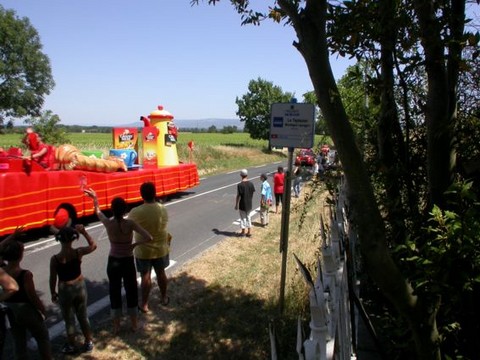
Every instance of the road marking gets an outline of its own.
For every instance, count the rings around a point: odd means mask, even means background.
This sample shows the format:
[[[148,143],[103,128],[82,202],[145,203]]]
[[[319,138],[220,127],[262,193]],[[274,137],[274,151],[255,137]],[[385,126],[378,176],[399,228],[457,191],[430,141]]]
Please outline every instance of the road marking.
[[[34,249],[29,253],[34,253],[39,251],[42,250],[47,249],[51,247],[56,245],[60,245],[60,243],[55,241],[55,237],[53,235],[53,237],[30,244],[25,245],[26,250],[30,249]],[[104,224],[100,223],[98,224],[89,226],[85,229],[90,230],[99,227],[104,226],[102,225]]]
[[[94,303],[88,306],[87,311],[88,309],[88,316],[92,317],[105,308],[110,306],[109,296],[105,296]],[[65,331],[65,325],[63,320],[48,328],[50,340],[52,340],[62,335]],[[170,260],[169,266],[164,270],[174,267],[177,262],[174,260]],[[36,343],[32,338],[29,344],[29,348],[35,345],[34,351],[36,347]],[[152,280],[156,279],[156,275],[154,271],[153,271],[151,276]],[[137,283],[141,284],[141,279],[139,276],[137,279]],[[122,297],[126,293],[122,287]]]
[[[31,252],[32,253],[49,248],[58,244],[60,244],[56,242],[52,244],[50,243],[55,240],[56,239],[53,237],[37,242],[33,244],[27,244],[25,247],[26,250],[33,249]],[[240,182],[235,182],[218,188],[201,193],[187,197],[188,198],[175,200],[162,205],[166,206],[166,207],[192,199],[213,193],[214,192],[233,186],[235,186]],[[100,222],[99,224],[93,225],[86,227],[87,231],[88,230],[103,226]],[[250,178],[253,180],[259,178],[258,176]],[[226,174],[235,173],[239,171],[234,171]],[[271,174],[269,171],[267,174]]]
[[[253,218],[256,214],[260,212],[260,207],[259,207],[255,209],[254,209],[250,212],[250,216]],[[235,225],[240,225],[241,221],[241,219],[239,218],[232,223]]]
[[[239,182],[236,182],[231,184],[223,186],[222,187],[207,191],[206,192],[190,196],[184,199],[175,200],[166,204],[164,204],[164,206],[168,206],[176,204],[182,202],[209,194],[232,186],[236,186]],[[256,177],[251,178],[252,180],[260,177],[258,176]]]
[[[34,249],[29,253],[33,253],[55,246],[60,244],[54,240],[56,238],[52,237],[26,246],[25,245],[25,249]],[[176,200],[162,205],[167,207],[175,204],[179,203],[215,192],[238,184],[238,182],[232,184],[226,185],[222,187],[207,191],[206,192],[190,196],[184,199]],[[90,230],[104,225],[100,223],[95,225],[89,226],[85,229]]]
[[[55,237],[52,237],[33,244],[27,244],[24,249],[33,249],[28,253],[34,253],[60,244],[55,241]],[[88,316],[92,317],[105,308],[109,306],[109,296],[105,296],[94,303],[88,306]],[[225,189],[232,186],[236,186],[239,182],[235,182],[227,185],[182,199],[170,202],[163,205],[168,206],[179,203]],[[63,334],[65,330],[65,325],[63,320],[53,325],[48,329],[50,338],[51,341]],[[217,235],[214,235],[186,252],[176,257],[179,258],[184,256],[196,248],[209,241]],[[37,348],[36,343],[33,339],[29,340],[28,347],[34,350]],[[103,227],[102,223],[89,226],[85,229],[90,230],[99,227]],[[165,270],[174,267],[177,262],[176,260],[170,260],[170,264]],[[259,210],[259,208],[255,208],[249,215],[253,217]],[[156,279],[156,274],[152,271],[152,279]],[[240,222],[240,218],[233,223],[238,225]],[[258,176],[250,178],[253,180],[259,178]],[[124,296],[124,290],[122,287],[122,296]],[[136,279],[140,283],[140,277]]]

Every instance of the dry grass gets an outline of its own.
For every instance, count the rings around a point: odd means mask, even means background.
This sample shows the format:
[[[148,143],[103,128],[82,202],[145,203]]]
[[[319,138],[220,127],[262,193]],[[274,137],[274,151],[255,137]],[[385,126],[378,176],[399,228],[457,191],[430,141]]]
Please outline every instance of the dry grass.
[[[286,159],[286,153],[279,151],[268,152],[258,148],[224,145],[207,146],[207,145],[202,146],[198,145],[193,152],[193,160],[197,165],[198,171],[200,176],[219,173],[223,171],[227,171],[231,169],[236,169],[253,165],[271,163],[284,160]],[[188,162],[188,154],[179,153],[180,161]]]
[[[296,324],[297,316],[305,317],[307,302],[306,287],[293,259],[293,252],[303,261],[314,275],[320,245],[319,234],[320,213],[326,211],[325,192],[307,187],[299,199],[292,198],[284,312],[281,317],[278,308],[281,262],[279,244],[281,215],[271,214],[270,225],[265,228],[255,225],[252,238],[229,237],[193,260],[171,276],[169,284],[170,304],[167,308],[151,300],[151,313],[142,316],[145,328],[137,333],[124,332],[117,336],[112,335],[108,319],[97,325],[95,331],[95,349],[92,353],[78,356],[83,359],[166,359],[266,359],[270,357],[270,344],[267,326],[271,320],[275,322],[280,351],[284,358],[296,358],[295,348]],[[158,299],[158,293],[155,288],[153,299]]]

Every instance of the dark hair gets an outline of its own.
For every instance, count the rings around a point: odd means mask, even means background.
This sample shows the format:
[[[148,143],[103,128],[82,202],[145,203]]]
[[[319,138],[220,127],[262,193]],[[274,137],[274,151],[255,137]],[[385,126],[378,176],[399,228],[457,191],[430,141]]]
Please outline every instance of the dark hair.
[[[145,201],[150,202],[155,200],[156,193],[156,189],[154,183],[150,182],[146,182],[142,184],[140,188],[140,192],[142,197]]]
[[[71,242],[79,238],[79,234],[78,233],[74,228],[68,226],[63,228],[55,235],[55,239],[61,243],[66,243]]]
[[[117,220],[121,220],[127,211],[127,204],[125,200],[123,198],[119,197],[115,197],[111,202],[111,209],[113,213],[114,218]]]
[[[24,249],[24,244],[21,242],[17,241],[13,241],[7,244],[6,244],[2,250],[1,255],[2,259],[6,261],[17,261],[21,259],[23,255]]]
[[[281,172],[279,173],[283,172],[284,168],[282,166],[278,166],[277,170],[279,171],[277,172]]]
[[[267,179],[267,175],[264,173],[263,172],[260,176],[261,179],[266,180]]]

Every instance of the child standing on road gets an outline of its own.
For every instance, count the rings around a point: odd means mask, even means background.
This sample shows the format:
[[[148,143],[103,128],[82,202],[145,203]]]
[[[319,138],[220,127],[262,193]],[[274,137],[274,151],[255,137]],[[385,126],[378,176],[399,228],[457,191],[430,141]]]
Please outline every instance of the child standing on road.
[[[95,242],[85,229],[83,225],[76,225],[75,229],[71,227],[64,227],[57,233],[55,237],[61,244],[61,249],[59,253],[51,257],[50,266],[50,287],[52,302],[59,304],[65,322],[67,337],[67,341],[62,350],[63,353],[70,354],[77,352],[75,341],[75,315],[79,323],[84,337],[83,352],[89,352],[93,350],[92,332],[87,313],[87,292],[84,278],[81,272],[81,261],[83,256],[92,253],[97,247]],[[72,247],[72,242],[79,238],[79,234],[82,234],[88,242],[87,246],[75,248]],[[58,293],[56,292],[57,282],[58,278]]]
[[[269,222],[269,212],[272,205],[272,200],[273,200],[271,187],[267,180],[267,175],[263,173],[260,177],[262,183],[261,188],[260,211],[260,217],[262,226],[267,226]]]

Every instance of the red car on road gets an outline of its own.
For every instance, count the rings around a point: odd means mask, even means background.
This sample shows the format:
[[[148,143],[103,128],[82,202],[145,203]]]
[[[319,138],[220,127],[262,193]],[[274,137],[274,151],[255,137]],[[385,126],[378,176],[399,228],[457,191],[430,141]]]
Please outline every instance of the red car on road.
[[[315,162],[316,157],[314,153],[311,149],[302,149],[297,153],[295,161],[295,165],[306,166],[313,166]]]

